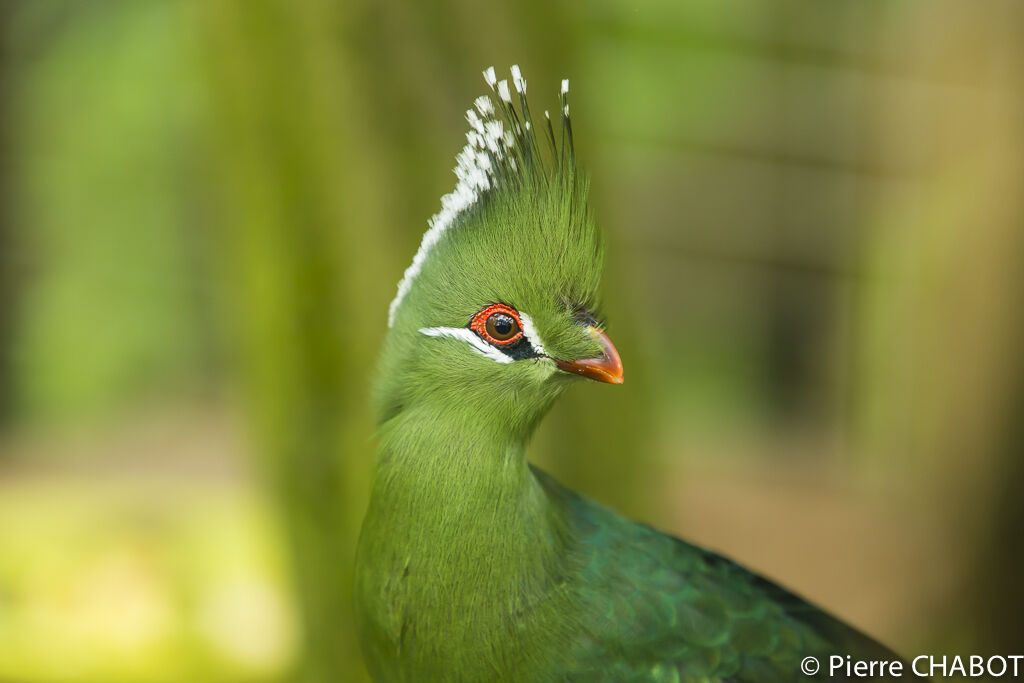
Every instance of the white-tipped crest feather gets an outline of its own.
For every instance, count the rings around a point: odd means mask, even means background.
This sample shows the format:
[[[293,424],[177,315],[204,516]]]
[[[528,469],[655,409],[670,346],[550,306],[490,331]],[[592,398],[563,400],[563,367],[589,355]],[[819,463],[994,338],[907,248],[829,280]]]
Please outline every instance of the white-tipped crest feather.
[[[520,69],[518,65],[512,65],[510,72],[512,76],[514,86],[518,94],[526,94],[526,81],[522,77]]]
[[[497,83],[498,93],[501,99],[506,103],[511,104],[511,98],[507,80],[503,79]]]

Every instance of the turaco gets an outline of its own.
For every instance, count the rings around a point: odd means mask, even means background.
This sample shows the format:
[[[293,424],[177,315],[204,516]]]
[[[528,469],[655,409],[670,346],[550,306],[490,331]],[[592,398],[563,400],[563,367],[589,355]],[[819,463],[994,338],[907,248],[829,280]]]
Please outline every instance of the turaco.
[[[708,681],[763,682],[807,680],[800,667],[804,657],[817,656],[825,677],[831,654],[890,661],[897,656],[807,602],[723,557],[627,519],[566,488],[526,461],[526,445],[542,417],[565,389],[582,378],[618,385],[624,378],[618,353],[598,320],[602,243],[588,204],[588,180],[576,167],[567,95],[569,81],[562,81],[560,111],[533,118],[526,100],[527,83],[514,66],[510,85],[488,68],[483,77],[498,97],[481,96],[467,113],[469,141],[457,158],[457,186],[443,199],[390,307],[388,331],[375,386],[379,447],[369,507],[359,541],[355,586],[359,633],[368,668],[376,681],[419,683],[435,681]]]

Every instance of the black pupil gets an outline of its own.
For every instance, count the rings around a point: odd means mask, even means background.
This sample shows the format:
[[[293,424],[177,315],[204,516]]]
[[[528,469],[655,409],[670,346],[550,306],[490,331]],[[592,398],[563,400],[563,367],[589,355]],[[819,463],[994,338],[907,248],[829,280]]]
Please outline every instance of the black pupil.
[[[512,336],[515,331],[515,322],[509,315],[498,313],[491,316],[490,321],[493,335],[498,338],[507,338]]]

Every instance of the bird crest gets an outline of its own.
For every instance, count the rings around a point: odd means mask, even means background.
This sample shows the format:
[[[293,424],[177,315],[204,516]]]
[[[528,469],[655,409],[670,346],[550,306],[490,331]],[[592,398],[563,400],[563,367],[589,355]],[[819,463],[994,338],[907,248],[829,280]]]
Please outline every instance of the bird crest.
[[[572,178],[575,174],[575,157],[568,100],[569,80],[561,80],[558,136],[548,110],[544,112],[540,142],[527,100],[527,83],[517,64],[510,67],[511,89],[508,79],[498,80],[493,66],[483,71],[484,80],[497,97],[497,105],[488,94],[479,96],[464,116],[470,127],[466,134],[467,143],[456,157],[454,172],[458,180],[454,189],[441,198],[441,209],[430,218],[418,250],[398,285],[397,292],[389,307],[388,326],[393,326],[399,309],[436,245],[445,234],[461,225],[496,195],[515,193],[538,183],[548,184],[554,175]]]

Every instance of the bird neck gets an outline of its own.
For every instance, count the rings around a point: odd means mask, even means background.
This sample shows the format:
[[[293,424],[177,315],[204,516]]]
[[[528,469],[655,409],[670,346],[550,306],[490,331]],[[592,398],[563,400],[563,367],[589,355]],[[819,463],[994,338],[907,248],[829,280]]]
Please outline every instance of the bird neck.
[[[388,422],[380,434],[380,450],[368,513],[363,524],[356,564],[356,603],[362,643],[377,677],[389,680],[489,680],[498,672],[518,680],[537,679],[525,667],[547,666],[542,657],[523,657],[564,636],[558,615],[569,611],[571,573],[575,571],[567,501],[545,479],[536,477],[525,459],[525,439],[501,430],[495,418],[479,415],[474,418],[444,405],[408,408]],[[547,641],[523,645],[523,638],[541,638]]]
[[[526,601],[556,580],[565,563],[561,561],[569,541],[562,502],[551,497],[533,474],[525,458],[525,437],[503,432],[500,426],[481,417],[456,412],[449,406],[421,407],[404,411],[381,430],[379,459],[362,540],[369,546],[360,550],[381,564],[380,571],[394,571],[399,564],[437,580],[424,584],[422,590],[435,592],[416,596],[420,601],[466,601],[466,609],[489,599],[507,603],[510,595],[526,592],[517,598]]]

